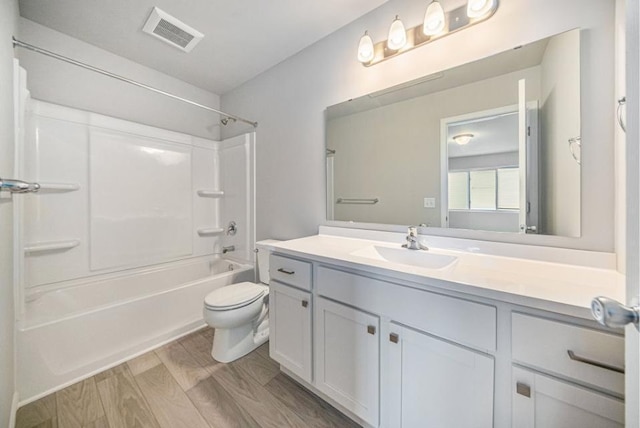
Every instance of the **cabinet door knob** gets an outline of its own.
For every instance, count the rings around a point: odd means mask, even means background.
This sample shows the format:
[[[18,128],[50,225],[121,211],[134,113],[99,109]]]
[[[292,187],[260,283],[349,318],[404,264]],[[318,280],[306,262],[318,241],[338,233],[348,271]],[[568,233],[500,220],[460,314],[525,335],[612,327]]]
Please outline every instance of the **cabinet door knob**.
[[[389,338],[390,342],[395,343],[397,344],[399,341],[399,335],[395,333],[390,333]]]
[[[372,335],[375,335],[376,331],[376,327],[372,325],[369,325],[367,328],[367,332]]]
[[[516,390],[517,394],[530,398],[531,394],[531,387],[523,383],[518,382],[516,385]]]
[[[306,308],[308,307],[308,303],[310,303],[306,300],[302,300],[301,305],[302,303],[302,307]]]

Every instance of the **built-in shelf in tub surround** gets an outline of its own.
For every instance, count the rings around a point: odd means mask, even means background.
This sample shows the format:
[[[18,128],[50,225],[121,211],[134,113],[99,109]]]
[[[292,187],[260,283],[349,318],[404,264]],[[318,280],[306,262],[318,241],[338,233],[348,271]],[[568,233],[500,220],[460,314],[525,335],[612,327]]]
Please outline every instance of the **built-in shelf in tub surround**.
[[[65,251],[76,247],[81,244],[79,240],[66,240],[62,241],[40,242],[25,245],[24,250],[25,254],[27,255],[35,253],[55,251]]]
[[[202,228],[197,230],[198,235],[203,236],[209,236],[221,234],[226,230],[222,228]]]
[[[80,185],[76,183],[42,183],[41,181],[39,192],[43,193],[66,192],[70,192],[80,190]]]
[[[202,189],[197,191],[198,196],[203,197],[216,198],[220,198],[224,196],[224,191],[220,190],[219,190]]]

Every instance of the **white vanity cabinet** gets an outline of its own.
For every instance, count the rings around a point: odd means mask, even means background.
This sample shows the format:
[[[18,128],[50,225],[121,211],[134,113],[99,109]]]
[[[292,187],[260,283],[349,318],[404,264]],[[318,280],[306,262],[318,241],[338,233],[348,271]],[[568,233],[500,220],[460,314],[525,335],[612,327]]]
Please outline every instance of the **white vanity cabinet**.
[[[286,285],[272,279],[270,283],[269,305],[270,331],[269,352],[271,357],[305,381],[312,382],[312,302],[311,293]]]
[[[620,400],[584,387],[543,375],[532,370],[513,367],[512,415],[514,428],[624,428],[624,403]]]
[[[494,358],[488,353],[496,348],[496,307],[404,286],[384,280],[320,265],[315,275],[316,298],[315,327],[314,332],[316,387],[373,426],[378,426],[372,414],[364,416],[356,401],[353,388],[367,384],[372,394],[378,394],[378,382],[385,382],[380,386],[382,422],[380,426],[397,428],[428,427],[489,428],[493,426],[494,404]],[[327,366],[326,355],[333,355],[332,365],[338,366],[342,372],[334,368],[335,378],[349,385],[348,395],[338,392],[344,388],[326,384],[323,380]],[[377,338],[377,319],[382,319],[380,329],[386,333]],[[373,370],[379,358],[385,361],[379,372]],[[334,325],[328,335],[327,320]],[[338,342],[333,339],[334,334],[341,338]]]
[[[420,428],[424,427],[487,428],[603,428],[624,426],[624,378],[620,371],[624,365],[624,341],[622,336],[603,329],[584,319],[453,290],[414,282],[408,277],[397,278],[382,271],[372,272],[320,260],[306,261],[294,255],[273,254],[270,270],[280,269],[272,276],[270,298],[270,353],[283,370],[367,428]]]
[[[389,411],[389,426],[400,428],[425,427],[460,427],[489,428],[493,427],[494,392],[494,361],[491,356],[464,348],[429,335],[397,324],[392,323],[386,345],[389,349],[389,376],[391,380],[388,393],[391,400]]]
[[[373,426],[378,426],[379,410],[379,346],[379,318],[359,310],[318,297],[315,303],[315,386],[344,407]]]
[[[623,396],[624,390],[624,340],[621,336],[580,326],[513,312],[512,319],[512,359],[514,363],[512,374],[512,415],[514,428],[610,428],[624,426],[624,401],[611,395]],[[599,390],[610,392],[605,394]]]

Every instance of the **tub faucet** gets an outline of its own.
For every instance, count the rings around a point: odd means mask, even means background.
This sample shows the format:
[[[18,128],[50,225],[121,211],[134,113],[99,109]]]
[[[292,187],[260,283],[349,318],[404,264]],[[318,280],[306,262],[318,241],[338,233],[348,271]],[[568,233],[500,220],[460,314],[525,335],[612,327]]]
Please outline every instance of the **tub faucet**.
[[[408,231],[406,238],[407,243],[401,246],[410,250],[428,250],[428,247],[423,245],[420,243],[416,226],[409,226]]]
[[[235,251],[235,246],[233,245],[229,246],[226,246],[222,248],[222,253],[225,254],[229,252]]]

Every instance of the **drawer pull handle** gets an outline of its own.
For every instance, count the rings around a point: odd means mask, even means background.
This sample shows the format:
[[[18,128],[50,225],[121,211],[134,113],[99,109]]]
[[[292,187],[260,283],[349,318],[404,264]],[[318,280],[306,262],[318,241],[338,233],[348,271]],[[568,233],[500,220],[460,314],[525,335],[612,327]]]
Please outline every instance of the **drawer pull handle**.
[[[301,305],[302,303],[302,307],[306,308],[308,307],[308,303],[310,303],[306,300],[302,300]]]
[[[289,275],[293,275],[295,272],[295,271],[284,269],[286,268],[280,268],[276,271]]]
[[[518,382],[516,385],[516,390],[517,394],[530,398],[531,396],[531,390],[530,386],[523,383]]]
[[[574,361],[583,363],[609,370],[619,373],[624,374],[626,369],[620,367],[597,361],[576,355],[572,350],[568,350],[567,352],[570,359]]]
[[[395,333],[390,333],[389,338],[390,342],[395,343],[397,344],[399,341],[399,335]]]
[[[372,335],[375,335],[376,331],[376,327],[372,325],[369,325],[367,328],[367,332]]]

